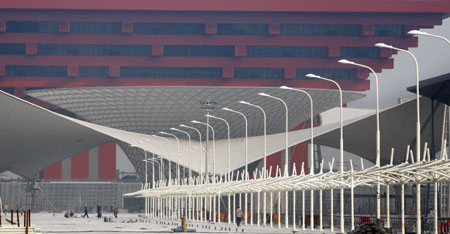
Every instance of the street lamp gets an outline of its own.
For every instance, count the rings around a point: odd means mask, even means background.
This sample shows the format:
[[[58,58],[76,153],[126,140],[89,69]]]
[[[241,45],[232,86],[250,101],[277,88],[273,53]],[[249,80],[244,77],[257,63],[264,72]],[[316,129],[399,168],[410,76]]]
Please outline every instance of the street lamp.
[[[171,130],[183,133],[187,135],[188,136],[189,146],[189,177],[188,182],[190,185],[189,180],[191,179],[192,173],[192,169],[191,171],[192,165],[191,148],[192,148],[191,143],[191,137],[189,133],[185,131],[177,129],[178,128],[170,128]]]
[[[200,124],[208,127],[211,129],[213,138],[213,178],[212,183],[215,183],[216,181],[216,168],[215,161],[216,163],[215,138],[215,132],[213,127],[208,123],[200,122],[201,121],[192,120],[191,123]],[[215,222],[216,220],[216,214],[215,216],[216,210],[215,211],[216,203],[216,199],[214,195],[213,202],[213,213],[210,212],[210,220],[214,219]],[[210,200],[210,206],[211,204],[211,198]],[[208,167],[208,165],[205,166]],[[220,198],[219,201],[220,203]]]
[[[314,121],[313,110],[313,101],[311,95],[307,92],[301,89],[297,89],[285,86],[281,86],[280,89],[290,90],[294,91],[301,92],[307,95],[310,101],[310,131],[311,139],[310,162],[310,174],[314,176],[314,133],[313,128],[314,130],[314,124],[313,119]],[[311,206],[310,214],[311,212],[310,224],[312,231],[314,228],[314,190],[310,190],[310,208]]]
[[[215,183],[216,169],[215,160],[216,162],[215,156],[216,158],[215,149],[215,132],[213,127],[209,124],[202,122],[194,120],[192,120],[191,123],[200,124],[206,126],[210,128],[212,132],[213,144],[213,179],[213,183]],[[207,164],[206,166],[208,166]]]
[[[419,90],[420,92],[419,85],[419,71],[418,62],[415,56],[409,51],[389,45],[387,45],[383,43],[378,43],[374,45],[380,48],[384,48],[391,49],[407,53],[409,55],[412,57],[415,63],[416,69],[416,110],[417,114],[416,119],[417,117],[416,128],[416,163],[420,163],[421,142],[420,133],[421,135],[420,124],[420,106],[419,95],[420,97]],[[420,191],[421,191],[420,184],[417,184],[416,188],[417,200],[416,198],[417,214],[416,212],[417,218],[417,233],[421,233],[421,213],[420,196],[421,198]]]
[[[224,121],[227,126],[228,134],[228,171],[227,180],[230,181],[231,181],[231,159],[231,155],[230,136],[230,127],[228,121],[222,118],[208,114],[204,116]],[[228,194],[228,223],[231,223],[230,206],[230,194]],[[220,200],[219,203],[220,205]],[[220,222],[220,217],[219,220]]]
[[[177,177],[176,182],[178,183],[176,183],[178,186],[180,178],[179,159],[179,154],[180,148],[179,148],[180,146],[178,137],[176,135],[165,132],[160,131],[159,133],[164,135],[171,136],[175,138],[177,142],[177,160],[176,173]]]
[[[237,111],[225,107],[221,109],[223,110],[235,113],[240,115],[244,118],[245,122],[245,167],[244,180],[247,180],[248,178],[248,120],[246,116],[241,112]],[[244,210],[245,215],[244,219],[244,223],[247,224],[247,201],[248,197],[247,193],[245,193],[244,202],[245,203]]]
[[[264,160],[263,165],[264,169],[263,178],[267,178],[267,134],[266,130],[267,128],[266,114],[263,108],[257,105],[244,101],[239,101],[240,104],[248,105],[254,107],[255,107],[262,111],[263,115],[264,129]],[[268,193],[264,192],[263,203],[263,215],[265,221],[266,213],[266,200],[267,194]],[[260,204],[258,202],[258,213]],[[264,226],[266,226],[266,222],[264,222]],[[259,225],[259,218],[258,220],[258,227]]]
[[[376,151],[376,166],[380,168],[380,130],[379,109],[379,84],[378,77],[376,73],[371,67],[351,61],[344,59],[342,59],[338,61],[339,63],[344,64],[352,65],[365,68],[371,71],[375,78],[376,98]],[[380,187],[380,181],[378,178],[377,183],[377,219],[379,220],[381,216],[381,208]]]
[[[428,33],[426,32],[424,32],[416,30],[412,30],[407,33],[411,35],[422,36],[426,36],[433,37],[441,39],[445,41],[449,44],[450,44],[450,40],[442,36],[437,35]]]
[[[283,99],[276,97],[270,95],[265,93],[259,93],[257,94],[264,97],[268,97],[279,101],[282,102],[285,108],[285,116],[286,114],[285,123],[285,164],[284,175],[285,177],[289,176],[289,174],[288,170],[289,166],[288,161],[289,161],[288,140],[288,109],[287,104]],[[285,221],[285,225],[287,229],[288,227],[288,191],[286,191],[285,194],[286,205],[285,208],[285,217],[286,215]]]
[[[171,165],[172,163],[168,156],[168,185],[172,184],[171,183],[171,175],[172,174]],[[163,137],[156,135],[152,135],[152,136],[157,138],[162,139],[165,141],[166,141],[168,149],[167,147],[168,152],[167,150],[167,155],[171,154],[170,153],[170,145],[171,145],[169,140],[165,137]]]
[[[147,164],[146,162],[145,164],[145,182],[144,189],[147,189],[148,183],[148,174],[147,169],[148,171]],[[130,147],[142,149],[144,152],[145,157],[145,161],[147,161],[147,151],[144,149],[136,145],[131,144]],[[146,196],[145,199],[145,216],[148,217],[148,200]],[[137,142],[140,143],[144,143],[141,141]]]
[[[344,151],[343,147],[344,143],[343,134],[343,113],[342,90],[340,86],[336,81],[316,75],[312,74],[307,74],[306,77],[310,78],[314,78],[323,80],[334,83],[337,87],[339,89],[340,97],[340,172],[342,176],[344,173]],[[341,232],[344,232],[344,190],[341,186],[340,191],[340,226]]]
[[[178,126],[185,128],[193,130],[197,132],[199,136],[199,146],[201,150],[202,148],[202,141],[201,132],[196,128],[182,124],[181,124]],[[199,167],[200,181],[202,181],[202,170],[201,166]],[[203,153],[200,149],[200,165],[202,165],[202,159],[203,155],[201,154]]]

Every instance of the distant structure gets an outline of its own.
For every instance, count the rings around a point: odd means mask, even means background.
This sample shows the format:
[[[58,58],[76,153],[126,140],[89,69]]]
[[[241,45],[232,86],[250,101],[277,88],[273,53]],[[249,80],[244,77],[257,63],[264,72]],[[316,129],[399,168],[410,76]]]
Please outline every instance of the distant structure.
[[[172,0],[136,1],[110,0],[107,6],[100,0],[74,1],[43,0],[39,1],[0,1],[0,89],[71,117],[81,117],[58,107],[39,102],[26,96],[25,91],[47,88],[110,86],[253,86],[276,87],[282,85],[307,88],[334,88],[331,84],[305,78],[305,74],[310,73],[336,79],[345,90],[364,91],[369,89],[368,71],[336,63],[339,58],[351,59],[370,66],[377,71],[393,68],[392,54],[396,51],[374,48],[374,44],[382,41],[402,48],[417,47],[417,38],[405,34],[412,29],[430,28],[441,23],[446,12],[450,12],[448,1],[400,0],[361,1],[357,0],[335,1],[302,1],[286,0],[279,2],[255,0],[239,1],[239,5],[229,1],[191,0],[176,4]],[[108,143],[58,163],[46,169],[43,177],[47,180],[115,180],[116,143]],[[291,162],[307,162],[307,144],[293,149]],[[280,153],[269,158],[269,167],[281,164]],[[298,128],[309,126],[304,124]]]

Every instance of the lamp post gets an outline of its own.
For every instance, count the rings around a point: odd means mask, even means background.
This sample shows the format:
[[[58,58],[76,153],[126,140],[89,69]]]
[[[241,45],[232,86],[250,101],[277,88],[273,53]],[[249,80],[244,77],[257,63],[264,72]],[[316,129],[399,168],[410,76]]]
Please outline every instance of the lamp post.
[[[285,108],[285,116],[286,114],[285,123],[285,161],[284,172],[284,176],[286,177],[290,176],[288,171],[289,165],[288,161],[289,161],[288,141],[288,109],[287,104],[283,99],[276,97],[270,95],[265,93],[259,93],[257,94],[264,97],[268,97],[279,101],[282,102]],[[286,202],[285,209],[285,217],[286,215],[285,222],[285,227],[288,228],[288,191],[286,191],[285,194],[285,204]]]
[[[189,180],[191,179],[192,173],[192,169],[191,171],[192,166],[192,162],[191,149],[192,148],[191,143],[191,137],[189,133],[185,131],[177,129],[178,128],[170,128],[171,130],[183,133],[187,135],[188,136],[189,148],[189,173],[188,182],[190,185]]]
[[[407,33],[411,35],[423,36],[421,35],[426,36],[438,38],[445,41],[449,44],[450,44],[450,40],[442,36],[437,35],[428,33],[426,32],[424,32],[416,30],[412,30]]]
[[[313,104],[313,100],[310,94],[304,90],[300,89],[297,89],[285,86],[281,86],[280,88],[282,89],[295,91],[303,93],[307,95],[310,101],[310,121],[311,125],[310,127],[311,143],[310,158],[310,175],[314,175],[314,127]],[[314,228],[314,190],[310,190],[310,205],[311,209],[310,214],[311,212],[310,218],[310,222],[311,230],[315,229]],[[331,222],[331,226],[333,225]]]
[[[179,159],[179,152],[180,154],[179,146],[180,146],[179,142],[178,137],[177,137],[173,134],[172,134],[165,132],[161,132],[163,131],[159,132],[161,134],[174,137],[176,139],[177,143],[177,157],[176,176],[177,176],[176,180],[175,185],[179,185],[180,183],[180,176]],[[177,210],[177,217],[180,217],[181,212],[180,211],[180,207],[182,207],[178,205],[179,203],[177,202],[179,202],[177,198],[175,198],[175,210]]]
[[[245,122],[245,167],[244,180],[247,180],[248,178],[248,120],[246,116],[241,112],[228,108],[225,107],[221,109],[223,110],[235,113],[240,115],[244,118]],[[244,216],[244,223],[247,224],[247,201],[248,197],[247,193],[245,193],[244,202],[245,203],[244,210],[245,215]]]
[[[211,129],[213,138],[213,178],[212,183],[215,183],[216,177],[216,168],[215,161],[216,163],[215,142],[215,133],[214,129],[211,125],[207,123],[201,122],[194,120],[192,120],[191,123],[194,123],[203,125],[208,127]],[[216,200],[214,195],[213,206],[213,212],[210,212],[210,220],[214,219],[215,222],[216,217],[215,214]],[[208,166],[207,164],[206,166]],[[211,202],[210,203],[211,205]]]
[[[335,81],[331,79],[326,78],[312,74],[307,74],[306,77],[319,79],[331,82],[335,84],[339,90],[340,96],[340,172],[342,176],[344,173],[344,166],[343,168],[344,160],[344,151],[343,147],[344,143],[343,134],[343,115],[342,90],[339,84]],[[341,186],[340,191],[340,226],[341,232],[344,232],[344,190]]]
[[[254,107],[255,107],[262,111],[263,115],[264,129],[264,156],[263,169],[264,173],[263,174],[263,178],[267,178],[267,132],[267,128],[266,113],[263,108],[257,105],[244,101],[239,101],[240,104],[248,105]],[[263,203],[263,213],[264,221],[266,218],[266,202],[267,192],[264,192]],[[266,222],[264,222],[264,226],[266,226]],[[258,227],[259,225],[259,218],[258,220]],[[259,208],[259,204],[258,202],[258,206]]]
[[[223,121],[227,125],[227,129],[228,145],[228,163],[227,180],[230,181],[231,181],[231,156],[230,131],[230,127],[228,121],[222,118],[207,114],[206,117],[217,119]],[[230,194],[228,194],[228,223],[231,223],[230,206]],[[220,205],[220,201],[219,199],[219,203]]]
[[[148,139],[144,139],[145,142],[154,143],[158,146],[160,154],[159,152],[159,154],[160,158],[159,156],[160,161],[159,163],[160,167],[159,167],[160,169],[158,178],[160,181],[163,177],[163,168],[162,170],[163,165],[163,161],[161,156],[162,154],[162,147],[160,143],[156,141],[152,141]],[[152,187],[155,188],[155,186]]]
[[[148,171],[147,164],[148,163],[145,163],[145,182],[144,189],[147,189],[148,183],[148,176],[147,169]],[[130,147],[142,149],[144,152],[145,157],[145,161],[147,161],[147,151],[144,149],[136,145],[131,144]],[[147,215],[148,209],[148,200],[146,196],[145,198],[145,215],[148,219],[148,213]],[[144,143],[141,141],[139,141],[139,143]]]
[[[209,124],[202,122],[194,120],[192,120],[191,123],[200,124],[206,126],[210,128],[212,132],[213,144],[213,177],[214,175],[213,183],[215,183],[216,170],[215,159],[216,156],[215,151],[215,132],[213,127]],[[206,166],[208,166],[207,164]]]
[[[407,53],[409,55],[412,57],[415,63],[416,69],[416,110],[417,114],[416,119],[417,117],[416,126],[416,162],[420,164],[421,144],[421,140],[420,136],[421,132],[420,125],[420,102],[419,98],[420,96],[419,91],[420,93],[419,82],[419,71],[418,62],[415,56],[410,52],[406,50],[382,43],[378,43],[374,46],[381,48],[391,49]],[[420,191],[421,191],[420,184],[416,184],[416,192],[417,196],[416,203],[417,210],[416,214],[417,220],[416,219],[417,225],[417,233],[421,233],[421,211],[420,196],[421,198]]]
[[[342,64],[354,65],[355,66],[362,67],[367,69],[373,74],[375,78],[376,98],[376,166],[380,168],[380,130],[379,109],[379,84],[378,77],[376,73],[371,67],[351,61],[343,59],[337,61]],[[381,215],[381,208],[380,187],[380,181],[378,176],[377,185],[377,219],[379,222]]]
[[[185,128],[193,130],[197,132],[199,136],[199,145],[200,149],[202,149],[202,139],[201,132],[196,128],[182,124],[181,124],[178,126]],[[200,164],[201,166],[202,164],[202,160],[203,154],[202,156],[203,151],[201,150],[200,151]],[[202,169],[200,165],[199,172],[200,176],[200,181],[202,181]]]
[[[172,175],[171,166],[171,161],[168,156],[168,159],[168,185],[172,184],[171,183],[171,173]],[[170,154],[170,145],[171,145],[169,140],[165,137],[163,137],[156,135],[152,135],[152,136],[157,138],[162,139],[165,141],[166,141],[168,149],[167,154],[168,155]]]

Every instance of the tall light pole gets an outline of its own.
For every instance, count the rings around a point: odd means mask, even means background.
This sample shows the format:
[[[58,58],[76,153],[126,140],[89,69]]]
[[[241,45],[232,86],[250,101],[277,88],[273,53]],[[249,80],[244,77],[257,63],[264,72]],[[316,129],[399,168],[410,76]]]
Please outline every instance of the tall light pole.
[[[408,32],[408,34],[413,35],[422,36],[426,36],[438,38],[445,41],[449,44],[450,44],[450,40],[442,36],[437,35],[428,33],[426,32],[424,32],[416,30],[412,30]]]
[[[230,127],[228,121],[222,118],[207,114],[206,117],[217,119],[223,121],[227,125],[228,147],[228,163],[227,180],[230,181],[231,181],[231,153],[230,134]],[[228,223],[231,223],[230,205],[230,194],[228,194]],[[219,199],[219,203],[220,205],[220,201]]]
[[[179,157],[180,145],[178,137],[176,135],[165,132],[160,131],[159,133],[164,135],[171,136],[175,138],[177,142],[177,165],[176,169],[177,173],[176,172],[177,176],[177,181],[176,179],[177,184],[179,184],[180,176],[179,161]]]
[[[245,114],[241,112],[228,108],[225,107],[221,109],[227,111],[237,114],[241,115],[244,118],[245,122],[245,167],[244,180],[247,180],[248,178],[248,120]],[[244,202],[245,203],[244,210],[245,215],[244,219],[244,223],[247,224],[248,219],[247,218],[247,201],[248,197],[247,193],[245,193]]]
[[[171,168],[171,164],[172,164],[170,159],[168,157],[168,185],[171,185],[171,175],[172,173]],[[162,139],[165,141],[166,141],[168,149],[167,154],[168,156],[170,153],[170,145],[171,145],[169,140],[165,137],[163,137],[156,135],[152,135],[152,136],[157,138]]]
[[[216,181],[216,164],[215,166],[216,158],[215,137],[215,132],[213,127],[208,123],[201,122],[194,120],[192,120],[191,123],[200,124],[206,126],[206,127],[211,129],[213,138],[213,174],[212,183],[215,183]],[[216,198],[214,195],[213,200],[213,212],[210,212],[210,220],[214,219],[215,222],[216,220],[215,210],[216,206]],[[210,206],[211,204],[211,197],[210,199]],[[206,119],[209,120],[209,119],[210,118]],[[220,203],[220,200],[219,201]]]
[[[376,73],[371,67],[351,61],[343,59],[337,61],[342,64],[354,65],[355,66],[362,67],[367,69],[373,74],[375,78],[376,98],[376,167],[380,167],[380,130],[379,109],[379,82],[378,77]],[[381,215],[381,208],[380,187],[380,181],[378,176],[377,185],[377,219],[379,222]]]
[[[201,150],[202,148],[202,139],[201,132],[196,128],[182,124],[181,124],[178,126],[185,128],[193,130],[197,132],[199,136],[199,140],[200,154],[200,164],[201,166],[202,164],[203,151]],[[202,181],[202,169],[200,165],[199,172],[200,176],[200,181]]]
[[[147,169],[148,171],[147,164],[146,162],[145,164],[145,182],[144,189],[147,189],[148,183],[148,174]],[[130,147],[142,149],[144,152],[145,157],[145,161],[147,161],[147,151],[144,149],[136,145],[131,144]],[[148,213],[147,215],[148,209],[148,200],[146,196],[145,198],[145,216],[148,217]],[[139,143],[144,143],[141,141],[139,141]]]
[[[209,124],[202,122],[194,120],[192,120],[191,123],[200,124],[206,126],[210,128],[212,132],[213,144],[213,179],[213,183],[215,183],[216,169],[215,160],[216,162],[215,143],[215,132],[213,127]]]
[[[208,114],[204,116],[206,116],[207,117],[220,120],[224,122],[227,126],[227,130],[228,146],[228,180],[230,180],[229,175],[230,177],[231,169],[231,152],[230,135],[230,127],[229,123],[226,119],[218,117]]]
[[[286,114],[285,123],[285,157],[284,176],[287,177],[289,176],[289,170],[288,172],[289,164],[289,159],[288,140],[288,109],[287,104],[283,99],[276,97],[270,95],[265,93],[259,93],[257,94],[264,97],[268,97],[279,101],[282,102],[285,108],[285,116]],[[285,204],[286,202],[285,209],[285,217],[286,215],[285,222],[285,227],[288,228],[288,191],[285,191]]]
[[[343,134],[343,103],[342,90],[340,86],[336,81],[316,75],[312,74],[307,74],[306,77],[319,79],[334,83],[337,87],[339,89],[340,97],[340,172],[342,176],[344,173],[344,151],[343,147],[344,143]],[[344,190],[341,186],[340,191],[340,227],[342,234],[344,231]]]
[[[287,90],[291,90],[303,93],[307,95],[310,101],[310,132],[311,138],[310,142],[311,146],[310,155],[310,175],[314,175],[314,127],[313,100],[310,94],[304,90],[300,89],[297,89],[285,86],[282,86],[279,88]],[[311,213],[310,217],[310,222],[311,230],[315,229],[314,228],[314,190],[310,190],[310,205],[311,209],[310,213]]]
[[[239,101],[240,104],[248,105],[254,107],[255,107],[262,111],[263,115],[264,129],[264,151],[263,174],[263,178],[266,178],[267,176],[267,134],[266,130],[267,128],[266,113],[263,108],[257,105],[244,101]],[[264,192],[263,203],[263,219],[266,220],[266,200],[267,194],[268,193]],[[258,201],[258,211],[260,205]],[[266,226],[266,222],[265,221],[264,224],[264,226]],[[259,218],[258,220],[258,227],[259,225]],[[258,194],[259,196],[259,191]]]
[[[418,62],[415,56],[410,52],[406,50],[382,43],[378,43],[374,46],[381,48],[391,49],[407,53],[409,55],[412,57],[415,63],[416,69],[416,110],[417,114],[416,119],[417,117],[416,128],[416,163],[420,163],[421,145],[421,140],[420,136],[421,132],[420,127],[420,99],[419,101],[420,96],[419,91],[420,93],[419,82],[419,71]],[[416,215],[417,213],[417,233],[421,233],[421,206],[420,202],[421,202],[420,196],[421,198],[420,190],[421,192],[420,184],[416,184],[416,191],[417,197],[416,202],[417,210]]]
[[[189,182],[191,178],[192,174],[192,169],[191,171],[192,165],[191,148],[192,148],[191,143],[191,137],[189,133],[185,131],[177,129],[178,128],[170,128],[171,130],[183,133],[187,135],[188,136],[189,148],[189,176],[188,183],[190,184]]]
[[[161,180],[163,179],[163,168],[162,170],[163,165],[162,152],[162,147],[160,143],[156,141],[152,141],[148,139],[144,139],[145,142],[154,143],[158,146],[160,154],[159,152],[160,163],[159,161],[160,165],[160,170],[158,179]],[[155,188],[155,186],[152,187]]]

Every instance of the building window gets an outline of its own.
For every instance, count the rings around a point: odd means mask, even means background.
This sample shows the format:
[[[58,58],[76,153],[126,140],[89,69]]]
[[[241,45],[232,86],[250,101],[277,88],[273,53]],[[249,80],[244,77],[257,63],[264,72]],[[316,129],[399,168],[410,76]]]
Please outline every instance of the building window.
[[[301,79],[307,79],[305,75],[311,73],[328,78],[335,79],[340,79],[347,80],[356,79],[356,69],[347,69],[327,68],[297,68],[296,71],[296,78]]]
[[[121,67],[120,72],[120,76],[123,77],[151,78],[222,78],[222,68],[203,68],[181,67]]]
[[[109,67],[105,66],[79,66],[79,77],[109,77]]]
[[[70,32],[73,33],[97,34],[120,34],[122,31],[122,24],[119,22],[70,22]]]
[[[309,57],[313,58],[322,57],[328,57],[328,47],[313,47],[291,46],[247,46],[247,56],[250,57]]]
[[[59,28],[59,23],[57,22],[33,21],[6,21],[6,32],[17,33],[54,33],[58,32]]]
[[[182,35],[187,34],[196,35],[200,34],[200,35],[205,33],[205,24],[199,23],[133,23],[133,33],[138,34],[178,34]]]
[[[220,35],[267,35],[268,33],[268,24],[217,24],[217,33]]]
[[[3,44],[0,44],[0,54],[26,54],[26,44],[5,43],[1,43]]]
[[[340,50],[340,57],[347,58],[377,58],[379,57],[380,49],[375,47],[341,47]]]
[[[207,57],[233,57],[234,55],[234,46],[187,46],[175,45],[172,45],[168,46],[164,46],[164,56],[186,56]]]
[[[234,77],[237,78],[262,78],[273,79],[284,78],[284,69],[282,68],[235,68],[234,71]]]
[[[66,77],[67,75],[67,67],[65,66],[33,66],[13,65],[7,65],[6,68],[6,76],[15,76],[36,77],[42,76],[45,77]]]
[[[15,87],[0,87],[1,92],[2,91],[10,94],[13,95],[15,94]]]
[[[38,55],[59,55],[82,56],[151,56],[151,52],[152,48],[151,45],[91,45],[69,44],[38,44]]]
[[[280,35],[291,36],[360,36],[362,31],[362,25],[355,25],[349,24],[351,25],[341,24],[280,24]]]
[[[375,25],[374,30],[375,37],[376,36],[403,36],[404,29],[404,25]]]

